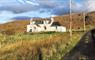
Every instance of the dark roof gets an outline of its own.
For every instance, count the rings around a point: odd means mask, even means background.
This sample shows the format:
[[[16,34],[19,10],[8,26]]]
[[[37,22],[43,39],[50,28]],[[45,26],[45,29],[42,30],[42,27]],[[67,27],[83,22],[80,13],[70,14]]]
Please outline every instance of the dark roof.
[[[62,25],[58,22],[53,22],[52,26],[60,26]]]
[[[46,18],[36,18],[32,20],[35,21],[44,21],[49,20],[50,21],[52,19]]]

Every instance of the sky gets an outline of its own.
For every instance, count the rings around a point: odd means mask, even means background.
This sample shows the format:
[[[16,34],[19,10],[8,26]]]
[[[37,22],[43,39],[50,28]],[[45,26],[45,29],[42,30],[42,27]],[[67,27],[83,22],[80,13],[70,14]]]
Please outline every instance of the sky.
[[[24,16],[28,17],[26,16],[31,17],[39,17],[43,18],[53,16],[57,16],[61,15],[68,14],[70,10],[70,0],[0,0],[0,23],[4,23],[10,21],[11,21],[12,18],[17,17]],[[95,0],[72,0],[72,9],[71,7],[72,12],[76,12],[77,13],[82,12],[86,12],[95,11],[95,6],[94,8],[95,4]]]

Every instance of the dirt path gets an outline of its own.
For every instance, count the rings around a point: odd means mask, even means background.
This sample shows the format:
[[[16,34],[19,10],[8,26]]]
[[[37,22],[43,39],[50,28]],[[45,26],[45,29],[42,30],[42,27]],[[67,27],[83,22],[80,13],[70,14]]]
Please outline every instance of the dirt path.
[[[68,53],[60,60],[95,60],[95,37],[94,33],[95,35],[95,30],[90,30],[92,31],[87,32],[81,39],[77,45]]]

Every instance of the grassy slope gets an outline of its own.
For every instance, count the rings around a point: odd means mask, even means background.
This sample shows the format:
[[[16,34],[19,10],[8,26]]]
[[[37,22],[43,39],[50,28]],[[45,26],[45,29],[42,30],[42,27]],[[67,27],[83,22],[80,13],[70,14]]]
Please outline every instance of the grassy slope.
[[[17,33],[20,32],[25,32],[28,24],[29,24],[29,20],[17,20],[19,21],[15,21],[3,24],[0,25],[0,32],[6,32],[7,34],[13,34],[17,32]],[[10,33],[8,33],[8,32],[9,32]]]
[[[14,34],[16,31],[16,33],[21,32],[26,32],[26,28],[29,23],[29,20],[17,20],[19,21],[8,22],[10,23],[2,24],[0,26],[0,32],[4,31],[5,32],[8,34]],[[75,30],[79,29],[77,30],[81,29],[85,28],[82,26],[84,26],[83,22],[84,24],[83,20],[84,22],[84,18],[82,13],[77,13],[79,14],[74,13],[76,14],[72,14],[72,28]],[[62,16],[52,17],[56,20],[54,21],[58,21],[59,23],[67,28],[67,31],[70,27],[70,21],[69,17],[71,16],[68,15],[64,15]],[[95,20],[95,12],[91,12],[85,15],[89,17],[90,18],[86,18],[89,20],[86,20],[86,28],[88,29],[90,29],[94,28],[95,24],[94,25],[95,21],[94,18]],[[38,18],[37,17],[37,19],[38,19]],[[39,17],[39,19],[40,19],[40,18]],[[8,32],[10,33],[7,33]]]
[[[5,33],[9,35],[4,35],[0,34],[0,41],[1,45],[0,46],[1,46],[0,51],[0,59],[3,60],[26,60],[24,59],[29,60],[37,60],[38,58],[39,53],[40,55],[39,50],[40,48],[41,52],[41,53],[43,57],[43,60],[57,60],[61,59],[62,56],[71,49],[72,49],[73,46],[75,46],[83,34],[83,32],[74,32],[73,34],[72,41],[70,41],[70,37],[68,32],[66,33],[56,33],[46,34],[48,33],[42,34],[34,34],[30,35],[28,34],[24,34],[22,33],[26,31],[26,25],[29,24],[29,21],[23,20],[25,21],[19,20],[21,21],[16,21],[8,23],[1,25],[0,26],[0,32],[2,33],[3,30],[4,32]],[[82,16],[84,15],[76,14],[78,15],[74,14],[73,15],[73,29],[83,29],[83,18]],[[58,17],[55,17],[55,20],[60,22],[60,23],[68,28],[69,28],[69,19],[68,17],[70,16],[62,16]],[[90,21],[86,21],[87,27],[87,28],[91,28],[92,26],[94,29],[95,24],[94,23],[94,13],[90,13],[87,15],[91,17],[90,23],[87,23]],[[20,33],[18,35],[18,32],[22,32]],[[15,35],[13,34],[16,33]],[[12,34],[14,35],[11,35]]]
[[[74,47],[76,43],[77,43],[80,38],[81,35],[82,37],[83,32],[79,32],[79,33],[74,32],[73,35],[72,39],[74,40],[70,41],[70,37],[68,32],[66,33],[52,33],[50,34],[46,33],[42,34],[28,35],[30,36],[26,35],[21,35],[15,36],[15,35],[11,37],[11,36],[6,37],[7,41],[8,42],[3,41],[2,43],[6,43],[7,44],[3,44],[3,45],[0,49],[0,59],[3,60],[7,60],[5,59],[10,60],[22,60],[26,59],[27,60],[32,60],[30,59],[34,60],[38,60],[38,56],[40,53],[38,49],[40,49],[42,56],[43,60],[48,60],[46,59],[51,60],[57,60],[61,59],[62,56],[66,53],[73,47]],[[16,41],[15,38],[15,37],[17,37]],[[22,39],[17,38],[19,37]],[[31,38],[33,37],[36,39]],[[28,38],[25,38],[26,37]]]

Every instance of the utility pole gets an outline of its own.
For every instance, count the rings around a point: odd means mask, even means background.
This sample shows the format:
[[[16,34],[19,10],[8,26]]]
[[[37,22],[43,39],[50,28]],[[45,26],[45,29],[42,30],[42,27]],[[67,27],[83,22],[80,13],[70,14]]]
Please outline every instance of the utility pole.
[[[84,24],[83,22],[84,26],[84,32],[86,30],[86,26],[85,15],[85,11],[83,14],[83,20]]]
[[[70,0],[70,39],[72,42],[72,9],[71,11],[72,7],[72,0]]]

